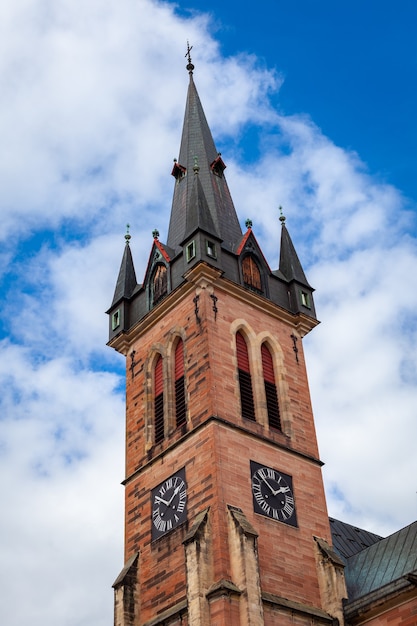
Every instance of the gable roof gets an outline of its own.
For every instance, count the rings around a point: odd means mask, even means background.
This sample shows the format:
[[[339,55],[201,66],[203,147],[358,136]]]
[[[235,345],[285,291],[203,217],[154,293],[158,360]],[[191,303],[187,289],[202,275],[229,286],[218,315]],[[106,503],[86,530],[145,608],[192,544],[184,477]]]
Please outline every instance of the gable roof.
[[[381,540],[381,536],[333,518],[329,518],[332,536],[333,546],[339,555],[346,559],[361,551],[377,542]]]
[[[377,542],[347,559],[345,570],[346,583],[348,591],[349,603],[357,599],[403,579],[407,581],[417,580],[417,521],[405,528]]]

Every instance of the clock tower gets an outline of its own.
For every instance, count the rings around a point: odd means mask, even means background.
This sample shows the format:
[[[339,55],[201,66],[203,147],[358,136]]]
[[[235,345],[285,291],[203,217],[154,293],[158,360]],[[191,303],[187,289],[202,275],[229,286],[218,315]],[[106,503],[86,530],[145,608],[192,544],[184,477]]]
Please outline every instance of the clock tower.
[[[242,232],[225,177],[226,164],[216,148],[195,86],[192,62],[188,59],[189,84],[180,150],[173,167],[174,191],[167,242],[162,244],[156,229],[142,285],[137,283],[128,235],[109,317],[109,345],[126,357],[125,561],[115,584],[115,626],[148,626],[165,625],[205,626],[342,624],[342,599],[345,593],[343,563],[333,550],[302,344],[303,337],[317,325],[313,294],[293,245],[282,214],[279,268],[271,271],[248,219]]]

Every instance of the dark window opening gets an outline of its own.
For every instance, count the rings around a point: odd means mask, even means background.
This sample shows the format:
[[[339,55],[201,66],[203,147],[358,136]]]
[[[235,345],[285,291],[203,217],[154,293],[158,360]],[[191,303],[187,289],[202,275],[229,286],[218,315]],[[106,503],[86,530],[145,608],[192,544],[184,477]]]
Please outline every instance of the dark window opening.
[[[226,167],[225,163],[224,162],[221,157],[220,153],[219,153],[217,158],[210,165],[211,169],[216,176],[221,177],[223,176],[223,173]]]
[[[185,384],[184,361],[183,341],[180,339],[177,344],[175,351],[175,400],[176,422],[176,426],[177,428],[186,423],[186,407]]]
[[[185,167],[180,165],[175,159],[174,161],[174,165],[171,173],[175,178],[178,184],[182,179],[183,179],[186,173],[186,169]]]

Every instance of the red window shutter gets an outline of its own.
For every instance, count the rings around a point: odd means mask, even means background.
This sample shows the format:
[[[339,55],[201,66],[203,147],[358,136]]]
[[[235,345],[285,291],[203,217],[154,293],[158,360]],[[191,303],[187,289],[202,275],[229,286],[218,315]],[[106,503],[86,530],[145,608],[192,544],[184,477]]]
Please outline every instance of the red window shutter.
[[[155,443],[161,442],[164,438],[164,411],[163,388],[163,361],[161,356],[159,355],[156,362],[154,372],[154,415]]]
[[[184,374],[184,360],[183,341],[180,339],[177,344],[175,351],[175,380],[185,375]]]
[[[250,372],[248,351],[246,342],[244,338],[239,331],[236,335],[237,359],[239,369],[248,373]]]
[[[163,393],[163,363],[162,358],[159,354],[155,366],[154,378],[154,382],[155,396],[157,396]]]
[[[236,347],[237,353],[238,373],[241,403],[242,416],[255,422],[255,413],[251,378],[249,362],[249,358],[246,341],[239,331],[236,335]]]
[[[275,377],[272,356],[266,344],[262,344],[261,348],[261,352],[263,371],[268,417],[269,426],[277,429],[281,429],[280,415]]]
[[[264,380],[271,383],[275,384],[275,378],[273,364],[272,356],[269,350],[265,344],[262,344],[261,349],[262,358],[263,372]]]

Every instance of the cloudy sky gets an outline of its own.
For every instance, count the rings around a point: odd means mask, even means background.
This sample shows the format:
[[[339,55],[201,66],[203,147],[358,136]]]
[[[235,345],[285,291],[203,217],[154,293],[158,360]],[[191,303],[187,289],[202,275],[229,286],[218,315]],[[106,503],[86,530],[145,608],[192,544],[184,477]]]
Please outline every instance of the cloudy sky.
[[[126,223],[130,222],[136,271],[141,281],[155,226],[166,237],[173,186],[172,160],[178,153],[188,79],[184,57],[187,38],[193,45],[195,80],[218,148],[227,164],[227,177],[241,223],[248,217],[272,267],[278,267],[279,205],[284,207],[288,227],[315,293],[320,326],[304,340],[330,515],[385,535],[417,519],[417,356],[417,195],[415,150],[417,97],[416,2],[308,1],[267,0],[247,12],[237,0],[209,4],[192,0],[180,4],[142,0],[13,0],[0,8],[0,238],[1,311],[0,394],[1,576],[0,622],[9,626],[57,624],[61,626],[100,626],[113,623],[112,583],[122,567],[124,390],[123,357],[107,348],[107,320],[104,312],[110,304],[123,250]]]

